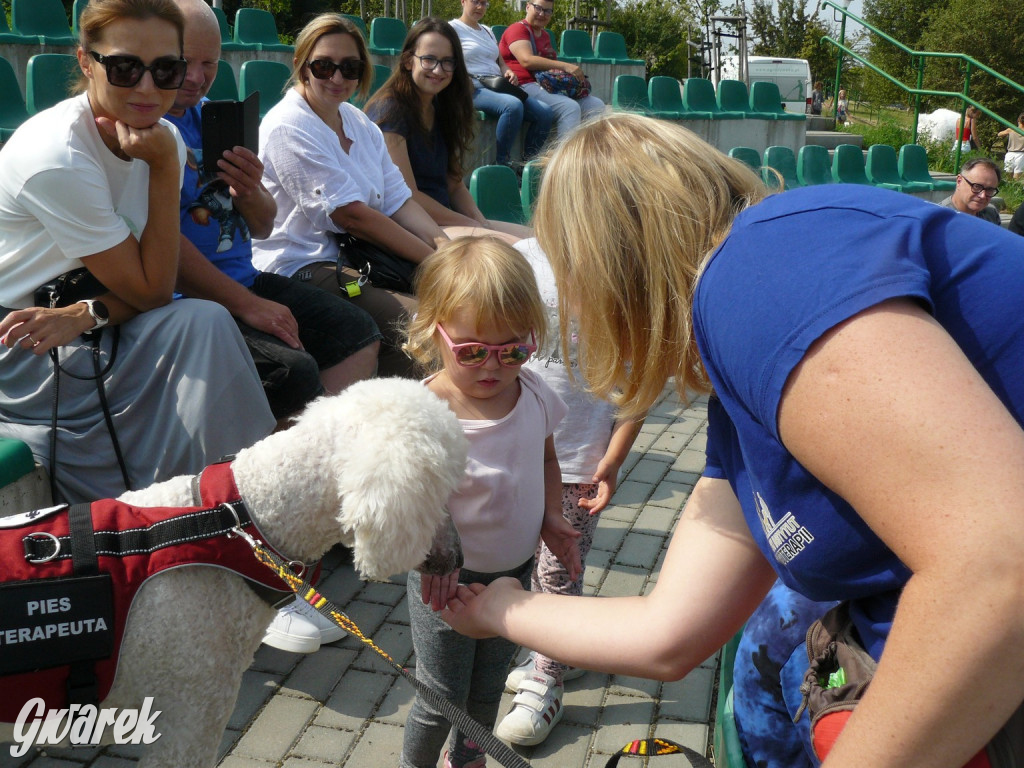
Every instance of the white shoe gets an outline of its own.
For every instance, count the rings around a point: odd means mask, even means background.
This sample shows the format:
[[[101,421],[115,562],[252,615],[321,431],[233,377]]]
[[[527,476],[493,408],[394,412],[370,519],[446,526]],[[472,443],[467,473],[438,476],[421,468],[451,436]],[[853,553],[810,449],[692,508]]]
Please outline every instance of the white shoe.
[[[347,632],[329,618],[323,615],[303,600],[296,599],[297,611],[317,628],[321,646],[341,640],[347,636]]]
[[[531,651],[527,658],[521,663],[512,669],[506,679],[505,686],[505,691],[509,693],[516,693],[522,680],[528,675],[534,673],[536,669],[535,662],[536,653]],[[577,679],[585,675],[587,670],[574,667],[568,667],[563,674],[563,683],[567,681]]]
[[[306,605],[303,601],[296,600],[279,609],[273,620],[267,629],[262,642],[272,647],[292,653],[313,653],[320,649],[321,635],[319,628],[301,611],[301,606]]]
[[[513,701],[513,707],[497,726],[495,733],[498,737],[517,745],[530,746],[538,744],[545,740],[553,727],[559,722],[563,714],[562,700],[564,687],[556,684],[553,678],[541,672],[536,672],[523,678]]]

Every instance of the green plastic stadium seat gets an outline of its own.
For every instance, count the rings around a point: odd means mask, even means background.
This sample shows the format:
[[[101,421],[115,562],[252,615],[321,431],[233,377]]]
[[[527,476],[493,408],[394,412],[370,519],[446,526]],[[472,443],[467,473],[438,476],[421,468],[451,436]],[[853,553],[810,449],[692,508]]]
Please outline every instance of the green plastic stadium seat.
[[[651,114],[651,108],[648,98],[648,87],[644,78],[636,75],[620,75],[615,78],[613,86],[612,106],[615,110],[633,112],[644,114]]]
[[[5,13],[0,13],[0,44],[40,45],[41,41],[35,36],[24,36],[13,33],[8,25],[7,19]]]
[[[499,24],[490,26],[493,33],[496,39],[496,40],[500,42],[501,38],[508,26],[508,25]]]
[[[750,110],[754,112],[771,114],[774,120],[806,120],[806,115],[802,113],[796,113],[786,112],[783,108],[779,89],[777,83],[766,81],[758,81],[751,84],[750,91]]]
[[[852,184],[871,185],[865,173],[865,168],[863,150],[858,146],[850,144],[841,144],[836,147],[833,154],[832,169],[832,177],[835,182]]]
[[[943,180],[933,178],[929,173],[927,151],[923,146],[916,144],[907,144],[900,148],[898,156],[898,170],[901,178],[905,181],[931,185],[931,190],[950,191],[954,189],[956,185],[955,181]]]
[[[407,31],[406,25],[401,19],[388,17],[377,17],[372,20],[369,29],[369,49],[372,54],[381,55],[398,55],[401,51]]]
[[[831,162],[827,148],[816,145],[806,145],[800,148],[797,158],[797,176],[802,185],[809,186],[834,183],[831,172]]]
[[[713,738],[715,750],[715,764],[717,768],[746,768],[736,727],[733,706],[733,670],[736,653],[742,634],[741,630],[722,648],[720,660],[718,697]]]
[[[234,42],[233,35],[226,16],[222,8],[214,7],[212,9],[217,18],[220,31],[221,43],[222,52],[227,51],[257,50],[254,46],[249,46]]]
[[[11,0],[11,26],[14,32],[22,36],[36,36],[40,44],[55,45],[75,45],[76,41],[72,34],[62,0]]]
[[[769,169],[772,169],[782,177],[783,190],[793,189],[802,186],[798,178],[796,156],[791,148],[787,146],[769,146],[764,152],[761,171],[763,180],[769,188],[779,189],[779,178]]]
[[[365,101],[359,98],[358,92],[350,98],[350,102],[361,109],[373,94],[375,94],[391,75],[391,70],[388,66],[380,64],[373,64],[374,75],[369,94]]]
[[[234,41],[260,51],[294,52],[293,46],[280,43],[274,17],[270,12],[257,8],[240,8],[236,13],[234,23]]]
[[[210,100],[238,100],[239,93],[237,84],[233,69],[227,61],[222,59],[218,61],[218,68],[216,77],[207,95]]]
[[[28,445],[18,440],[7,438],[0,438],[0,488],[16,481],[23,476],[32,472],[35,467],[35,461]]]
[[[903,180],[899,175],[897,153],[893,147],[883,144],[877,144],[870,147],[867,152],[865,167],[867,178],[873,185],[910,193],[928,191],[932,190],[931,184],[927,184]]]
[[[79,70],[77,58],[71,54],[46,53],[34,55],[29,59],[26,70],[26,106],[29,114],[33,115],[70,97],[73,86],[77,80]]]
[[[291,72],[290,68],[286,65],[277,61],[259,60],[251,60],[243,63],[240,69],[238,87],[240,99],[245,100],[251,93],[259,92],[259,112],[261,120],[282,97]]]
[[[21,123],[25,121],[29,116],[13,67],[5,58],[0,58],[0,142],[6,142]]]
[[[743,119],[745,113],[722,110],[717,104],[715,89],[710,80],[699,78],[689,78],[684,81],[682,100],[686,110],[693,113],[703,113],[709,115],[710,119],[720,120]]]
[[[73,37],[78,38],[79,36],[79,28],[78,23],[81,13],[88,4],[89,0],[74,0],[72,8],[72,23],[71,28]]]
[[[733,158],[739,160],[747,165],[752,170],[759,175],[761,174],[761,156],[757,149],[743,146],[738,146],[730,149],[728,155]]]
[[[543,173],[543,167],[535,160],[525,164],[522,175],[520,192],[523,213],[527,219],[532,218],[532,214],[537,198]]]
[[[488,165],[475,168],[470,177],[469,190],[478,207],[486,218],[513,223],[524,223],[524,218],[517,175],[510,167],[502,165]]]
[[[697,119],[710,119],[709,115],[687,113],[684,107],[681,89],[679,81],[674,78],[666,76],[652,76],[648,82],[648,100],[652,116],[667,119],[682,119],[686,118]]]
[[[590,36],[585,30],[564,30],[561,36],[559,47],[559,59],[579,63],[598,63],[609,64],[613,62],[609,59],[601,59],[596,56],[591,44]]]
[[[610,59],[616,64],[642,66],[647,63],[643,60],[630,58],[627,52],[625,38],[619,33],[607,31],[598,33],[594,50],[596,56],[601,59]]]
[[[771,113],[758,112],[751,109],[747,87],[743,81],[724,79],[719,82],[717,89],[717,102],[720,109],[727,112],[742,112],[745,118],[752,119],[764,119],[769,120],[774,119]]]
[[[354,14],[341,14],[346,18],[353,22],[359,29],[363,36],[364,40],[368,39],[369,35],[368,29],[366,24],[362,17]]]

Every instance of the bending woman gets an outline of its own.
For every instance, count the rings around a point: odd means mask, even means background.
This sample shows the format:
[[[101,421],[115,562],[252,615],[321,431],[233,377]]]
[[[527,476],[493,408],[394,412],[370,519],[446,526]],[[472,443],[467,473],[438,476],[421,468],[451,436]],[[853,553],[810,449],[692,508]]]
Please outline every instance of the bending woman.
[[[520,225],[485,219],[463,182],[463,158],[472,144],[475,119],[470,82],[458,37],[451,25],[441,19],[430,17],[417,22],[407,34],[398,63],[390,77],[366,105],[365,111],[383,131],[390,155],[412,192],[414,198],[439,225],[474,228],[473,234],[494,234],[490,230],[506,234],[510,243],[533,235],[532,230]]]
[[[541,150],[554,120],[554,112],[549,106],[534,98],[528,98],[524,101],[513,95],[492,90],[482,85],[481,78],[498,76],[506,78],[511,85],[519,86],[519,81],[515,74],[505,63],[499,54],[498,43],[491,28],[480,23],[489,5],[488,0],[461,0],[462,16],[450,22],[459,37],[468,72],[473,80],[473,107],[497,119],[496,134],[496,164],[512,164],[512,149],[524,121],[527,121],[522,160],[529,161]]]
[[[1024,320],[1013,297],[1024,293],[1024,241],[971,217],[883,190],[850,185],[791,191],[766,198],[764,187],[751,172],[678,126],[624,113],[584,126],[556,150],[545,173],[537,215],[538,236],[555,269],[563,318],[576,311],[583,374],[597,395],[618,399],[623,418],[644,412],[672,375],[681,396],[710,391],[706,470],[692,491],[653,591],[644,597],[593,599],[524,593],[514,579],[461,589],[445,615],[455,628],[476,637],[497,633],[574,666],[668,680],[682,677],[731,638],[777,578],[811,600],[847,600],[857,637],[879,664],[869,688],[824,761],[828,768],[851,766],[959,768],[980,751],[1024,700],[1024,373]],[[856,242],[822,262],[814,234],[841,226],[858,231]],[[615,631],[624,614],[646,629],[642,634]],[[585,210],[568,203],[582,188],[593,196]]]
[[[253,241],[253,263],[258,269],[282,274],[349,298],[372,315],[384,337],[378,366],[380,375],[414,375],[412,361],[401,352],[401,327],[416,309],[413,295],[378,288],[364,281],[349,263],[338,264],[338,234],[347,233],[417,265],[436,248],[436,242],[448,237],[412,197],[412,193],[390,157],[381,132],[369,118],[348,101],[358,90],[365,99],[374,78],[365,41],[353,23],[340,14],[327,13],[314,18],[298,35],[289,90],[261,122],[259,155],[264,165],[264,183],[276,202],[277,211],[269,238]]]
[[[170,107],[187,68],[182,56],[183,19],[173,0],[92,0],[81,16],[78,55],[84,92],[30,118],[15,133],[0,154],[0,401],[0,435],[25,441],[56,481],[56,501],[76,502],[117,495],[126,489],[94,377],[92,344],[80,334],[105,326],[99,342],[101,382],[128,479],[134,488],[200,468],[259,439],[275,425],[250,357],[230,315],[217,305],[192,299],[170,304],[176,277],[179,239],[177,204],[185,149],[175,129],[159,119]],[[36,288],[65,273],[83,267],[107,289],[93,300],[59,308],[34,306]],[[57,387],[51,355],[59,359],[61,370],[56,417],[56,466],[50,463],[51,417]]]

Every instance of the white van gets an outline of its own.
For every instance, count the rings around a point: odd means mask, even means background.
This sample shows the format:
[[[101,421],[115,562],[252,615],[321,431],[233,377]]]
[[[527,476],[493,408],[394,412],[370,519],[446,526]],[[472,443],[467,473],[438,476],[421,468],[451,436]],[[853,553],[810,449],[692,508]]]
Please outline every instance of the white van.
[[[757,81],[771,81],[778,85],[782,102],[787,112],[802,113],[810,113],[812,86],[810,67],[807,60],[791,58],[778,58],[762,56],[749,56],[747,63],[748,84]]]

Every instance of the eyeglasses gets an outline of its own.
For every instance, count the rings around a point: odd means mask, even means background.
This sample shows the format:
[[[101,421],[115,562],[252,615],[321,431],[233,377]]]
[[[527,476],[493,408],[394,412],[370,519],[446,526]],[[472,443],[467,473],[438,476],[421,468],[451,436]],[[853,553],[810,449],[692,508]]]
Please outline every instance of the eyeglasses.
[[[553,8],[545,8],[535,3],[531,2],[527,2],[527,5],[532,6],[537,14],[543,16],[547,16],[553,14]]]
[[[366,62],[360,59],[350,58],[336,63],[328,59],[318,59],[310,61],[308,65],[311,74],[316,78],[322,80],[331,79],[336,71],[340,72],[343,78],[347,80],[360,80],[365,70]]]
[[[451,73],[455,71],[457,63],[455,57],[448,57],[441,59],[431,55],[417,56],[414,53],[414,57],[418,59],[422,68],[427,71],[434,71],[440,65],[444,72]]]
[[[999,191],[999,187],[986,187],[982,184],[974,183],[962,175],[959,175],[961,179],[968,184],[971,189],[973,195],[980,195],[984,194],[988,197],[994,197]]]
[[[147,66],[138,57],[121,55],[104,55],[90,50],[90,55],[105,68],[107,79],[110,84],[117,87],[132,87],[138,84],[146,72],[150,72],[155,86],[163,90],[176,90],[182,85],[187,71],[186,59],[170,57],[159,58]]]
[[[518,367],[524,364],[537,349],[534,333],[531,329],[531,343],[514,342],[501,345],[490,345],[479,342],[471,342],[454,344],[441,325],[436,325],[438,330],[452,353],[455,360],[460,366],[472,368],[481,366],[489,359],[492,353],[496,353],[500,364],[506,367]]]
[[[491,3],[486,0],[469,0],[470,4],[476,7],[488,8]]]

